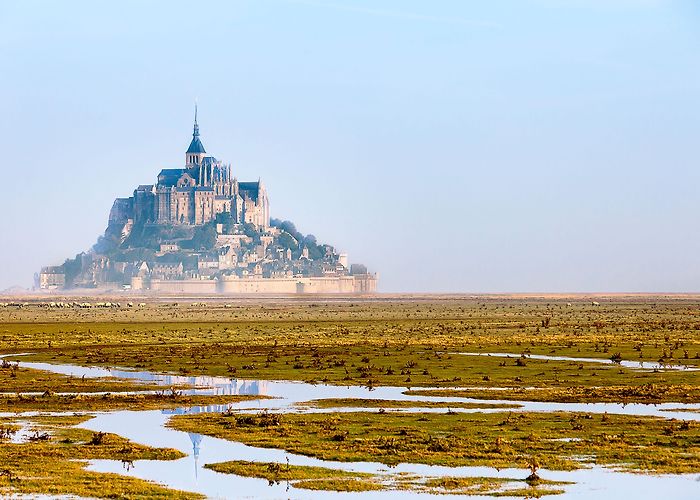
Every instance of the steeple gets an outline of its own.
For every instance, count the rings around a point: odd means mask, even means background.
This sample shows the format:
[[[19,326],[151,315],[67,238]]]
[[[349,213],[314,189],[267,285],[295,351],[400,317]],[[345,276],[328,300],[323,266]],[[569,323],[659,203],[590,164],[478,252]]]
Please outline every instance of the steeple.
[[[195,101],[195,107],[194,124],[193,137],[198,139],[199,135],[199,127],[197,121],[197,104]]]
[[[197,120],[197,105],[195,102],[195,111],[193,133],[193,138],[186,152],[186,166],[201,165],[202,161],[206,152],[202,143],[199,137],[199,128]]]

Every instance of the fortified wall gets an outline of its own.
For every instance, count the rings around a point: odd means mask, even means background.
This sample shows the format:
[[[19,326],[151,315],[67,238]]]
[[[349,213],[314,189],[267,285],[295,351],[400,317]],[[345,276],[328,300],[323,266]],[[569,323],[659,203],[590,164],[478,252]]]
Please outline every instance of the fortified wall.
[[[135,281],[132,285],[132,290],[146,290],[176,294],[211,294],[215,293],[234,294],[331,294],[335,293],[350,294],[376,293],[377,279],[375,275],[365,275],[363,276],[316,277],[282,278],[255,278],[239,279],[227,277],[217,280],[203,280],[199,279],[177,280],[152,279],[147,281]]]

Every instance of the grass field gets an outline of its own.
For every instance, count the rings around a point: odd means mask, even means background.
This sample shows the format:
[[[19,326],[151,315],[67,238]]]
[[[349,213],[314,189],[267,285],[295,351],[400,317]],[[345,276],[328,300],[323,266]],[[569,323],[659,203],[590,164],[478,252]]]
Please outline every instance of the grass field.
[[[32,353],[11,359],[110,367],[114,366],[189,375],[213,375],[245,379],[296,380],[371,387],[398,386],[417,394],[458,396],[492,400],[583,402],[700,403],[700,366],[700,297],[600,297],[596,298],[444,297],[381,298],[376,300],[302,299],[217,300],[208,302],[147,301],[146,307],[97,309],[49,308],[44,301],[26,300],[25,305],[0,307],[0,354]],[[276,428],[236,425],[234,418],[216,413],[177,417],[170,424],[181,429],[333,460],[409,461],[450,465],[522,466],[534,456],[544,468],[572,469],[587,462],[621,467],[628,470],[672,473],[700,471],[698,425],[647,417],[555,413],[507,414],[514,405],[505,405],[499,413],[450,414],[449,407],[479,409],[479,404],[412,403],[391,401],[326,400],[309,402],[308,407],[358,406],[378,411],[285,416]],[[133,489],[157,494],[163,488],[135,479],[84,472],[78,458],[119,456],[114,447],[90,448],[75,445],[90,438],[64,422],[48,420],[34,423],[50,434],[47,442],[3,443],[5,474],[0,474],[0,489],[28,493],[53,492],[105,497]],[[155,389],[152,385],[106,379],[79,379],[16,367],[9,361],[0,366],[0,412],[47,411],[111,411],[121,409],[152,409],[235,402],[240,396],[183,396],[176,392],[147,395],[119,394],[128,391]],[[357,477],[310,477],[308,487],[360,488]],[[650,362],[688,366],[688,370],[636,369],[613,361]],[[43,476],[35,477],[28,472],[56,453],[69,465],[48,468]],[[131,447],[127,458],[160,452],[163,458],[174,458],[173,451],[149,451],[118,441],[119,449]],[[389,414],[383,408],[444,408],[442,413]],[[605,362],[533,359],[530,355],[594,358]],[[459,353],[512,353],[512,357],[467,356]],[[101,490],[95,484],[105,480],[115,488]],[[468,488],[446,480],[441,487]],[[65,474],[80,475],[79,485]],[[498,409],[500,404],[488,403],[483,408]],[[8,461],[7,452],[23,460]],[[11,428],[14,416],[1,423]]]
[[[411,386],[550,387],[591,386],[698,385],[700,372],[665,371],[656,373],[590,363],[560,362],[463,356],[457,352],[504,352],[519,355],[524,353],[574,357],[663,362],[700,367],[700,303],[678,299],[603,302],[593,307],[590,302],[448,299],[444,300],[319,303],[273,302],[230,307],[220,301],[207,307],[158,302],[139,309],[101,310],[50,310],[35,306],[0,311],[0,349],[6,352],[34,351],[36,360],[106,366],[121,366],[186,374],[204,374],[266,379],[312,380],[345,385],[349,384]]]

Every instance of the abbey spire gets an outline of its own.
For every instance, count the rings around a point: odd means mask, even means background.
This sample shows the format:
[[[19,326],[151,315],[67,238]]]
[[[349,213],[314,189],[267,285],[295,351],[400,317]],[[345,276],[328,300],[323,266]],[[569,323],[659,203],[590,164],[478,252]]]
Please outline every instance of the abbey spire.
[[[203,145],[199,137],[199,128],[197,120],[197,106],[195,103],[195,111],[193,133],[193,138],[186,152],[186,166],[201,165],[203,159],[206,153]]]

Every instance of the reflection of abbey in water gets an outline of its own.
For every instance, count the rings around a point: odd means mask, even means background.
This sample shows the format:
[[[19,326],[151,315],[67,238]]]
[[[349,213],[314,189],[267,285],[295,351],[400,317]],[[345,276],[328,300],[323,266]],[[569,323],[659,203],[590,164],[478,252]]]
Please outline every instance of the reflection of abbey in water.
[[[199,466],[198,461],[200,453],[201,446],[201,442],[203,438],[203,436],[199,434],[192,433],[188,433],[188,437],[189,436],[192,443],[193,451],[194,466],[194,470],[195,478],[197,478],[198,474],[198,468]]]
[[[264,380],[246,380],[226,379],[222,377],[202,376],[196,376],[162,375],[154,374],[159,384],[172,386],[187,385],[195,387],[202,387],[207,389],[187,389],[181,392],[188,393],[219,395],[266,395],[268,382]],[[163,415],[180,415],[202,413],[221,413],[227,411],[231,406],[223,404],[216,404],[203,406],[183,407],[160,410]],[[192,454],[194,462],[194,469],[195,479],[198,475],[199,458],[203,436],[195,433],[187,433],[192,443]]]
[[[156,373],[145,371],[135,371],[116,369],[107,369],[104,376],[109,376],[137,380],[144,382],[153,382],[165,387],[171,387],[188,386],[193,388],[180,391],[186,394],[226,395],[267,395],[269,391],[269,380],[243,380],[204,375],[192,376]]]
[[[204,376],[159,375],[158,382],[163,385],[167,385],[174,387],[185,385],[207,389],[200,389],[184,390],[185,393],[191,392],[199,394],[218,395],[266,395],[268,391],[268,381],[264,380],[249,380],[227,379],[223,377]]]

